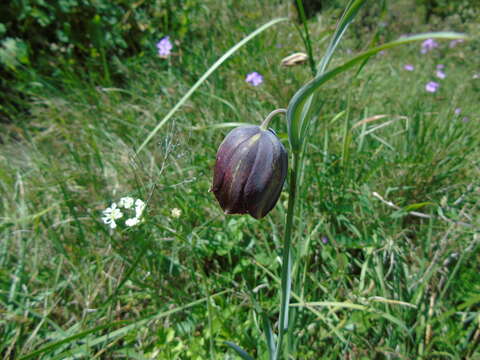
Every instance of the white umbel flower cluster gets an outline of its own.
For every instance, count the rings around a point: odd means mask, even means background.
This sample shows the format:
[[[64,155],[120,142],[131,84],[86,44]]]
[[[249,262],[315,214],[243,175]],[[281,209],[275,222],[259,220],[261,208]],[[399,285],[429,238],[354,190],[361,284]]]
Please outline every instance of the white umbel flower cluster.
[[[115,229],[117,225],[116,221],[124,216],[123,212],[122,214],[121,207],[129,212],[134,212],[134,216],[130,217],[125,220],[125,226],[132,227],[138,225],[141,221],[142,214],[146,206],[145,202],[140,199],[135,199],[131,197],[122,197],[118,203],[118,208],[116,202],[112,203],[110,207],[104,210],[102,219],[105,224],[109,225],[111,229]]]
[[[117,225],[116,224],[116,220],[122,217],[124,215],[123,214],[118,207],[117,209],[117,205],[116,203],[112,203],[110,207],[103,211],[104,216],[102,219],[104,223],[110,225],[110,228],[115,229]]]
[[[181,210],[177,208],[173,208],[171,211],[171,216],[174,218],[179,218],[181,216],[182,212]]]

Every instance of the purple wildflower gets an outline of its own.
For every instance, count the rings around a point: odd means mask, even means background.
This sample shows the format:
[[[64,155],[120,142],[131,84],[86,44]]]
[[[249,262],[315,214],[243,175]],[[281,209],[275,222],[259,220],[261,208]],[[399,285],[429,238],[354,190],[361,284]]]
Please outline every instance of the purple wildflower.
[[[446,67],[442,64],[438,64],[436,67],[437,70],[442,70]]]
[[[459,115],[461,112],[461,108],[456,108],[454,111],[455,115]]]
[[[163,58],[167,58],[171,53],[171,50],[173,47],[172,43],[170,41],[169,36],[166,36],[160,40],[156,45],[156,48],[157,46],[159,56]]]
[[[328,237],[324,235],[324,236],[321,237],[321,240],[323,244],[327,244],[329,241]]]
[[[451,41],[449,45],[450,48],[452,48],[456,47],[457,44],[462,43],[465,41],[462,39],[455,39]]]
[[[446,78],[446,74],[441,70],[437,70],[436,72],[436,76],[441,79],[445,79]]]
[[[247,75],[245,81],[249,83],[254,86],[257,86],[263,83],[263,76],[257,72],[253,72],[248,74]]]
[[[406,64],[405,66],[404,64],[404,69],[408,71],[414,71],[414,66],[410,64]]]
[[[429,92],[433,93],[437,91],[440,85],[437,83],[433,81],[431,81],[427,83],[425,87],[426,91]]]
[[[473,75],[472,79],[479,79],[480,77],[480,73],[477,73]]]
[[[425,40],[421,45],[421,53],[424,54],[425,54],[437,47],[438,47],[438,43],[433,39],[432,38]]]
[[[469,122],[470,119],[467,117],[463,117],[462,121],[465,123]]]

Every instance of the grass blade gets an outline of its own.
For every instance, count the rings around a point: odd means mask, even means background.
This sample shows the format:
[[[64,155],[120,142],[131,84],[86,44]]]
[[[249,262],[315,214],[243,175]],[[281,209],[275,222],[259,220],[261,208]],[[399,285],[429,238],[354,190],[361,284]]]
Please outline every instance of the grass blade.
[[[262,316],[263,328],[267,343],[267,347],[269,352],[269,359],[272,360],[274,357],[276,350],[276,346],[274,336],[272,330],[271,324],[269,319],[265,312],[262,312]]]
[[[224,343],[236,352],[242,359],[247,360],[254,360],[246,351],[234,343],[233,343],[229,341],[225,341]]]
[[[318,66],[318,75],[314,78],[317,78],[322,75],[325,71],[340,41],[348,27],[355,17],[363,4],[364,4],[365,0],[351,0],[347,7],[338,24],[335,32],[332,37],[331,41],[324,56]],[[288,120],[288,132],[290,141],[293,151],[300,151],[301,145],[301,135],[308,126],[304,125],[304,121],[308,116],[313,98],[309,97],[302,105],[302,111],[297,118],[293,121]]]
[[[244,45],[258,35],[275,24],[288,20],[288,18],[277,18],[268,22],[250,34],[232,47],[215,62],[186,93],[180,100],[168,113],[156,126],[148,135],[138,149],[137,152],[138,154],[148,143],[163,126],[173,115],[188,99],[205,80],[225,61]]]
[[[106,337],[111,339],[117,336],[122,336],[134,329],[145,324],[150,321],[168,316],[207,301],[207,297],[205,297],[183,306],[170,310],[146,317],[140,320],[132,322],[128,321],[116,321],[94,327],[63,339],[49,344],[18,359],[23,360],[38,358],[39,355],[53,351],[60,346],[67,343],[84,338],[88,335],[102,330],[121,325],[126,325],[106,335],[102,336],[102,340]],[[226,290],[211,296],[217,296],[225,294],[229,290]],[[98,343],[96,340],[88,345],[92,346]]]
[[[462,34],[451,32],[436,32],[434,33],[427,33],[405,37],[379,46],[366,51],[334,69],[319,75],[299,89],[291,100],[287,110],[287,116],[289,135],[290,141],[293,149],[297,151],[301,148],[301,139],[307,134],[298,132],[301,128],[301,120],[305,112],[304,108],[310,98],[320,86],[329,80],[359,64],[365,60],[381,51],[393,48],[397,46],[418,41],[426,40],[430,38],[443,39],[468,39],[468,37]]]
[[[315,76],[317,70],[315,66],[315,62],[313,57],[313,53],[308,28],[307,20],[304,9],[302,0],[296,0],[298,11],[302,22],[304,27],[304,36],[299,28],[298,29],[301,37],[304,43],[308,56],[308,60],[313,76]]]
[[[356,16],[358,12],[365,2],[365,0],[351,0],[346,9],[339,22],[335,32],[324,56],[319,64],[318,68],[319,74],[324,73],[341,39],[346,31],[348,27]]]

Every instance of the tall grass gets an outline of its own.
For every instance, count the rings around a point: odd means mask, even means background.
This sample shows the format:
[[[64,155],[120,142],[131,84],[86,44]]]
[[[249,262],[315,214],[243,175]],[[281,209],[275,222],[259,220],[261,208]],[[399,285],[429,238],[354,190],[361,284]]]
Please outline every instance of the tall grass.
[[[177,55],[164,62],[154,56],[134,59],[118,68],[124,74],[125,83],[112,88],[73,77],[59,89],[47,83],[32,97],[31,112],[13,125],[2,125],[0,160],[0,313],[0,352],[4,358],[100,358],[221,359],[234,357],[223,341],[233,341],[255,358],[267,358],[267,347],[261,335],[265,318],[277,329],[282,237],[288,198],[286,191],[271,214],[261,222],[244,217],[224,216],[208,191],[216,149],[226,130],[214,124],[237,122],[258,123],[273,108],[286,107],[294,92],[312,76],[308,66],[283,69],[278,65],[283,57],[301,49],[302,40],[292,25],[278,25],[252,40],[215,71],[170,119],[139,154],[137,147],[211,65],[237,41],[271,18],[284,16],[288,10],[281,4],[260,5],[249,1],[241,3],[209,3],[202,19],[196,20],[198,40],[177,45]],[[297,213],[298,233],[291,241],[297,258],[291,304],[297,311],[287,344],[292,358],[474,358],[478,356],[479,250],[478,227],[479,125],[476,104],[480,87],[472,77],[478,70],[471,61],[479,44],[474,41],[450,49],[446,40],[433,52],[421,55],[418,43],[390,50],[371,59],[359,74],[348,72],[323,86],[313,109],[321,107],[310,127]],[[135,228],[112,231],[101,221],[102,210],[126,194],[148,200],[144,223]],[[337,9],[308,22],[313,54],[323,54],[328,44],[323,35],[333,32]],[[371,40],[355,22],[353,32],[345,35],[330,66],[346,63]],[[446,75],[437,94],[426,93],[424,84],[435,79],[435,66],[444,63]],[[263,73],[265,82],[253,88],[243,80],[250,71]],[[286,142],[287,124],[278,117],[271,123]],[[391,30],[380,44],[401,35]],[[415,72],[404,71],[405,63],[415,64]],[[179,219],[172,216],[173,207],[183,211]]]

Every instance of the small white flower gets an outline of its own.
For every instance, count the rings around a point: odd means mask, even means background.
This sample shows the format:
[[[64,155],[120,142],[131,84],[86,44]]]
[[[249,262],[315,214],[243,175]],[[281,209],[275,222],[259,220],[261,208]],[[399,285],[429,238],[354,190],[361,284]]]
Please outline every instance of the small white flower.
[[[125,221],[125,223],[127,226],[132,227],[140,223],[140,222],[139,218],[135,217],[134,218],[130,218]]]
[[[131,197],[122,197],[119,202],[119,206],[128,209],[134,204],[134,199]]]
[[[146,205],[145,204],[141,199],[137,199],[135,202],[135,207],[136,217],[139,218],[140,218],[144,210]]]
[[[181,210],[177,208],[173,208],[171,211],[171,216],[174,218],[179,218],[181,216],[182,212]]]
[[[116,228],[116,224],[115,220],[121,218],[123,215],[119,208],[117,208],[117,204],[116,203],[112,203],[110,207],[103,211],[104,216],[102,219],[105,224],[109,224],[110,228],[114,229]]]

